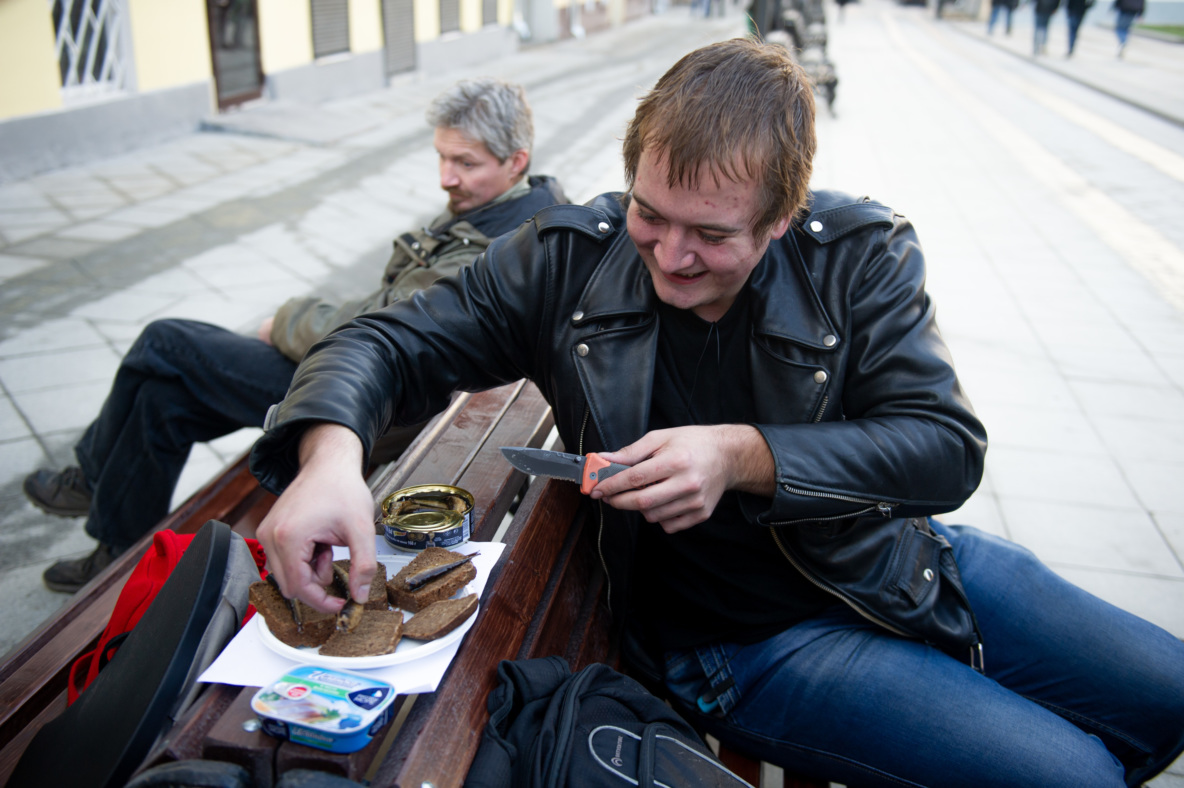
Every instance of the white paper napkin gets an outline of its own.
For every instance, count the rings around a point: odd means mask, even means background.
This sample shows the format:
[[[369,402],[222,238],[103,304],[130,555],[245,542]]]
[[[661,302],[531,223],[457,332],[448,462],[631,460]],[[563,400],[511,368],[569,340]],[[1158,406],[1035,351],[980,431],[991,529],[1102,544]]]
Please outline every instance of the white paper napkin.
[[[219,656],[198,679],[203,682],[248,686],[265,686],[274,681],[298,663],[278,654],[265,645],[259,636],[255,622],[251,621],[241,629]],[[459,647],[463,637],[454,644],[426,656],[396,665],[359,671],[392,684],[398,693],[407,694],[435,691]],[[466,554],[479,553],[472,561],[478,575],[470,586],[480,597],[490,573],[505,547],[504,543],[486,542],[470,542],[452,550]],[[407,556],[390,547],[382,536],[376,536],[376,548],[380,561],[383,556]],[[334,560],[349,557],[347,548],[334,548]]]

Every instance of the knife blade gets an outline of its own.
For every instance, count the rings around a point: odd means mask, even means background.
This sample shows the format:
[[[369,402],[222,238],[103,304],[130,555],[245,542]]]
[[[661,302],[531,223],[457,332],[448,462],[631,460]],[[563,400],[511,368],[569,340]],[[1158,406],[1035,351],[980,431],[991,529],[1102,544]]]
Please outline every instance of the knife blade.
[[[532,475],[565,480],[580,483],[581,493],[588,494],[600,481],[627,469],[629,466],[609,462],[596,453],[590,453],[584,456],[562,452],[524,447],[501,447],[502,454],[517,468]]]

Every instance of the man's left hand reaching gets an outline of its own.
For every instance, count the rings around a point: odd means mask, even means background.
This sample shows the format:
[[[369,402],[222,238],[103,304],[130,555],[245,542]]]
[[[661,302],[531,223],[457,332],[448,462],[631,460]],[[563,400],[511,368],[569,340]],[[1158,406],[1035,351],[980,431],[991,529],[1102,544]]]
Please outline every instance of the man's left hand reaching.
[[[350,588],[353,599],[363,603],[368,599],[370,583],[377,568],[373,518],[373,498],[361,472],[362,443],[351,430],[336,424],[320,424],[309,429],[302,439],[300,447],[300,471],[266,516],[256,531],[268,557],[268,566],[286,597],[300,599],[321,612],[337,613],[345,601],[326,593],[325,588],[332,581],[331,546],[347,546],[350,551]]]
[[[603,459],[632,467],[597,484],[590,496],[601,500],[618,509],[639,511],[647,521],[659,524],[668,534],[683,530],[708,519],[726,490],[733,489],[769,496],[774,495],[774,462],[767,444],[758,430],[748,425],[714,425],[681,427],[649,432],[638,441],[615,452],[599,452]]]

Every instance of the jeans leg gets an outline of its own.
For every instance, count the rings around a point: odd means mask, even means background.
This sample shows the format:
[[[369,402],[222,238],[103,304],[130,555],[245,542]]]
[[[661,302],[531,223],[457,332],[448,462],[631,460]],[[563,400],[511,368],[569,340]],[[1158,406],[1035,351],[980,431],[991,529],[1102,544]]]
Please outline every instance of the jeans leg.
[[[975,532],[941,527],[955,545],[966,586],[984,634],[987,675],[921,643],[892,636],[841,605],[756,645],[718,644],[667,655],[667,685],[701,725],[751,754],[805,773],[851,785],[1046,788],[1138,785],[1167,766],[1180,751],[1184,729],[1184,646],[1162,630],[1101,602],[1057,577],[1023,549]],[[718,708],[696,702],[718,694]]]
[[[1184,643],[1161,628],[1105,602],[1059,577],[1025,548],[969,527],[933,525],[952,542],[966,589],[984,636],[984,656],[989,676],[1011,690],[1029,698],[1103,741],[1111,752],[1125,764],[1127,785],[1140,785],[1168,766],[1184,749]]]
[[[194,321],[168,320],[151,323],[129,351],[118,370],[113,387],[99,414],[74,450],[81,466],[95,489],[86,531],[101,542],[117,548],[127,548],[167,514],[172,494],[193,443],[211,440],[246,426],[261,426],[268,407],[283,398],[296,365],[273,348],[258,340]]]

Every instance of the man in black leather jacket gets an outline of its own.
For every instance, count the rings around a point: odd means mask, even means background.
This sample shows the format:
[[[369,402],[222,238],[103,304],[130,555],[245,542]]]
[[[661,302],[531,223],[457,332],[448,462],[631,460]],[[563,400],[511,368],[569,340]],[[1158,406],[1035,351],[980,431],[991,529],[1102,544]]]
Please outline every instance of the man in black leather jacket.
[[[346,325],[313,348],[252,454],[252,468],[266,487],[283,494],[258,531],[284,592],[329,611],[326,543],[351,547],[354,597],[363,598],[374,562],[371,496],[359,473],[370,443],[392,423],[411,423],[439,409],[455,389],[483,389],[528,376],[550,401],[566,448],[632,466],[593,489],[612,609],[638,659],[660,675],[680,709],[735,746],[775,763],[849,785],[1133,786],[1165,767],[1184,745],[1184,647],[1166,632],[1095,599],[1058,578],[1027,551],[970,528],[943,526],[927,516],[955,509],[975,490],[982,474],[986,436],[960,387],[925,291],[923,256],[909,222],[880,204],[807,188],[814,149],[813,103],[807,78],[782,49],[738,40],[699,49],[676,64],[642,102],[626,134],[624,153],[631,193],[542,211],[523,229],[496,242],[475,265],[404,303]]]

